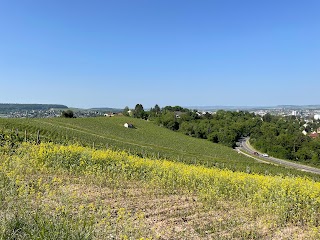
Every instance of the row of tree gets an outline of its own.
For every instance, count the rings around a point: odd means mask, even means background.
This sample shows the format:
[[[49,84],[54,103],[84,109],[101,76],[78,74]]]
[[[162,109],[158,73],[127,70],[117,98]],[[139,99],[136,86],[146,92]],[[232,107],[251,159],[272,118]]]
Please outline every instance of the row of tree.
[[[305,122],[301,119],[294,117],[281,117],[268,114],[264,116],[263,121],[260,127],[251,132],[251,142],[256,148],[273,156],[286,159],[296,160],[302,162],[308,162],[316,165],[320,165],[320,137],[314,139],[306,135],[302,134],[303,129],[310,132],[320,127],[320,123],[318,122],[309,123],[304,126]]]

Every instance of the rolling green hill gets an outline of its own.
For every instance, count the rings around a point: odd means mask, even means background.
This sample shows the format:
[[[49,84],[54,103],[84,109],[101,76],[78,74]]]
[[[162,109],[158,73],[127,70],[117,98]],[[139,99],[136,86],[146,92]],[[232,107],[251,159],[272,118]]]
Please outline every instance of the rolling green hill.
[[[6,113],[14,111],[22,111],[41,110],[48,110],[52,108],[59,109],[67,109],[68,107],[64,105],[56,104],[14,104],[0,103],[0,113]]]
[[[18,133],[21,139],[25,138],[25,131],[27,131],[27,138],[29,141],[35,138],[37,131],[40,130],[40,137],[42,141],[51,141],[59,143],[77,143],[87,146],[93,146],[96,148],[111,148],[115,150],[124,150],[132,154],[154,158],[166,158],[175,161],[211,167],[226,168],[235,171],[276,175],[282,174],[289,175],[310,176],[315,179],[320,178],[315,175],[268,164],[258,163],[252,159],[239,154],[230,148],[204,140],[194,138],[157,126],[153,123],[144,120],[125,117],[117,117],[107,118],[101,117],[99,118],[83,118],[69,119],[61,118],[39,119],[0,119],[0,130],[6,131],[11,130]],[[129,129],[122,126],[127,122],[132,123],[136,128]]]

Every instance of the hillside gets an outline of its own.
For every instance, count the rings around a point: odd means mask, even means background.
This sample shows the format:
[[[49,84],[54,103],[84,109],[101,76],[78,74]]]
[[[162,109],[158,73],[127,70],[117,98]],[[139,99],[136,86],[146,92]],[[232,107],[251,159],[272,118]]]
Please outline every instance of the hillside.
[[[0,103],[0,113],[6,113],[18,111],[23,111],[42,110],[48,110],[52,108],[59,109],[64,109],[68,108],[68,107],[64,105],[54,104],[14,104]]]
[[[98,150],[73,144],[65,146],[51,143],[34,144],[30,142],[15,146],[9,145],[0,146],[0,197],[1,201],[0,218],[0,239],[130,239],[288,239],[319,239],[320,184],[303,178],[255,175],[199,166],[195,166],[164,160],[157,160],[133,156],[123,152],[107,150]]]
[[[166,158],[172,161],[183,162],[188,164],[199,165],[210,167],[226,168],[235,171],[240,171],[250,173],[255,173],[277,175],[283,174],[286,175],[309,176],[318,181],[319,177],[315,175],[268,164],[258,163],[252,159],[239,154],[230,148],[203,140],[189,137],[185,135],[157,126],[153,123],[139,119],[124,117],[115,117],[111,118],[89,118],[67,119],[62,118],[40,119],[0,119],[0,129],[13,130],[15,134],[18,129],[20,138],[24,139],[25,130],[27,130],[27,140],[35,139],[37,131],[40,130],[40,137],[42,141],[51,141],[65,144],[74,143],[78,143],[82,145],[103,149],[124,150],[129,153],[143,157],[147,157],[155,159]],[[123,127],[124,122],[130,122],[136,127],[133,129],[128,129]]]

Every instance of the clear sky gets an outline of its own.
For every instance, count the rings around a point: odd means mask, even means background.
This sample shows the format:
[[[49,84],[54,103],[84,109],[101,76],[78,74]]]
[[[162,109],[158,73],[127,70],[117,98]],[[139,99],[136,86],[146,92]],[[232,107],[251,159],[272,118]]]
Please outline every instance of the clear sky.
[[[211,0],[207,1],[197,0],[86,0],[0,0],[0,103],[56,103],[65,104],[70,107],[134,107],[138,102],[147,108],[159,104],[161,108],[166,105],[199,106],[226,105],[231,106],[261,106],[287,104],[320,104],[320,0]]]

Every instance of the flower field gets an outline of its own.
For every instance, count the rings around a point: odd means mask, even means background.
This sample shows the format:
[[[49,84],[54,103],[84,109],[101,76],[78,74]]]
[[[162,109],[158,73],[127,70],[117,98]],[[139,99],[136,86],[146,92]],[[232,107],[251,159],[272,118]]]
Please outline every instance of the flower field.
[[[44,143],[37,145],[30,143],[23,143],[14,147],[3,145],[0,151],[0,219],[0,239],[149,239],[201,239],[205,238],[214,239],[318,239],[320,226],[320,184],[308,178],[297,177],[269,176],[191,165],[160,159],[143,158],[131,155],[124,151],[98,150],[74,144],[62,145],[51,143]]]

